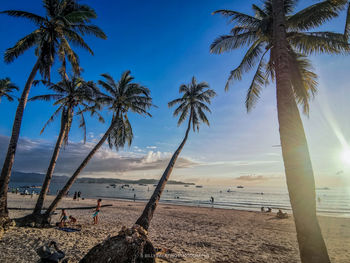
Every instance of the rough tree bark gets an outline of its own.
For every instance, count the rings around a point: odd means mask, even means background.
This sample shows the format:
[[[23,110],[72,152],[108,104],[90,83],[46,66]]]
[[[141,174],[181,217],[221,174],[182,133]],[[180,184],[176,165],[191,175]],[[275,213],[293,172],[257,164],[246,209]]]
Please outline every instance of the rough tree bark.
[[[136,224],[141,226],[146,230],[148,230],[149,226],[154,214],[156,208],[166,184],[170,176],[176,161],[185,144],[187,140],[191,125],[192,115],[192,110],[191,112],[187,129],[183,141],[173,155],[169,163],[160,180],[149,201],[144,209],[142,215],[137,219]]]
[[[58,204],[66,194],[77,178],[78,176],[88,163],[94,155],[108,138],[108,136],[113,129],[115,124],[113,121],[110,126],[103,136],[100,140],[90,152],[67,182],[63,188],[59,191],[59,193],[46,211],[43,216],[45,222],[49,222],[51,214],[56,209]]]
[[[17,108],[12,130],[12,132],[7,152],[3,166],[1,171],[0,182],[0,229],[2,227],[6,229],[9,223],[9,220],[7,204],[7,198],[8,186],[14,162],[14,160],[22,122],[24,110],[27,102],[30,90],[36,74],[39,68],[39,58],[33,68],[26,83],[24,88]]]
[[[40,215],[43,207],[44,201],[46,197],[53,174],[56,164],[60,151],[62,145],[66,134],[68,125],[69,119],[71,115],[72,114],[71,109],[67,109],[67,112],[62,111],[61,122],[60,132],[57,140],[49,166],[39,195],[36,205],[33,212],[33,215]]]
[[[296,228],[301,260],[304,263],[326,263],[331,262],[329,258],[316,215],[316,206],[315,185],[313,171],[306,138],[302,122],[292,89],[290,76],[288,52],[288,44],[286,38],[284,4],[284,0],[273,0],[273,14],[274,18],[273,39],[273,57],[275,65],[276,79],[278,119],[281,143],[287,183]]]

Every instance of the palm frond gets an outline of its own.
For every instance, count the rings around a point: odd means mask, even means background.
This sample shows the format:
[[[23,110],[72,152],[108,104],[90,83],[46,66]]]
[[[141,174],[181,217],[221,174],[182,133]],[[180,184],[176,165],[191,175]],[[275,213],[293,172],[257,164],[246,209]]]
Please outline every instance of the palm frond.
[[[224,35],[217,38],[213,42],[210,47],[210,52],[215,54],[219,54],[239,48],[245,45],[249,45],[258,40],[258,36],[257,31],[248,31],[250,32],[246,32],[236,35]]]
[[[46,20],[44,17],[43,17],[29,12],[17,10],[8,10],[0,12],[0,14],[6,14],[13,17],[25,18],[28,19],[33,22],[37,25],[40,26],[47,21]]]
[[[265,64],[262,57],[255,73],[252,81],[247,93],[245,104],[246,106],[247,112],[250,112],[251,110],[254,106],[256,102],[260,97],[261,90],[263,86],[265,83],[264,75],[262,70],[265,66]]]
[[[36,44],[39,37],[40,30],[38,29],[28,35],[18,41],[13,47],[6,50],[4,57],[5,62],[8,63],[14,62],[13,61],[27,50],[34,46]]]
[[[318,3],[314,4],[302,10],[291,16],[287,20],[287,25],[289,29],[296,29],[305,31],[320,26],[326,22],[338,16],[340,10],[342,10],[345,1],[333,1],[328,0]]]
[[[242,78],[242,73],[247,72],[253,68],[258,60],[260,56],[263,52],[262,44],[261,40],[258,40],[252,44],[246,53],[242,60],[240,64],[237,68],[230,72],[230,75],[227,81],[225,86],[225,90],[228,91],[229,87],[233,80],[241,80]]]
[[[302,33],[294,32],[292,33],[288,33],[288,40],[291,44],[297,51],[307,55],[318,53],[341,54],[348,53],[350,50],[350,46],[347,42],[343,34],[336,33],[330,32],[318,32]]]

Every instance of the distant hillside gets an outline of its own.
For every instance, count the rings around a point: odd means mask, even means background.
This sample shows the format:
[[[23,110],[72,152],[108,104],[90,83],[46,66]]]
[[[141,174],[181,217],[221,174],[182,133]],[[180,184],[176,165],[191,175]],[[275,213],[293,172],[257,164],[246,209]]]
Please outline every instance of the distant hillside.
[[[124,179],[104,178],[90,178],[87,177],[83,178],[78,178],[77,181],[79,183],[90,183],[113,184],[157,184],[158,180],[154,179],[150,179],[128,180]],[[39,185],[43,182],[45,175],[37,173],[26,173],[16,171],[11,174],[10,183],[27,183]],[[53,176],[52,183],[64,183],[68,180],[68,176]],[[170,180],[167,184],[186,185],[194,185],[194,183],[187,183],[179,181],[174,181]]]

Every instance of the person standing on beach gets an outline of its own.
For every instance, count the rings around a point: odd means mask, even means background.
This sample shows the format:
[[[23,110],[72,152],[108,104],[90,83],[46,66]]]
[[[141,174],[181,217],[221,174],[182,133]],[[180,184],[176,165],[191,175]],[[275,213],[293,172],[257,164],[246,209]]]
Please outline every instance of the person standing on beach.
[[[134,194],[134,203],[136,200],[136,194]]]
[[[60,222],[59,226],[61,227],[65,227],[64,226],[68,219],[67,213],[66,213],[65,209],[62,209],[60,218]]]
[[[81,191],[78,191],[77,196],[77,197],[78,202],[81,196]]]
[[[102,199],[98,199],[97,204],[97,205],[94,215],[93,213],[93,217],[94,223],[92,224],[98,224],[98,215],[100,211]]]
[[[73,198],[73,200],[76,200],[77,198],[77,192],[75,192]]]

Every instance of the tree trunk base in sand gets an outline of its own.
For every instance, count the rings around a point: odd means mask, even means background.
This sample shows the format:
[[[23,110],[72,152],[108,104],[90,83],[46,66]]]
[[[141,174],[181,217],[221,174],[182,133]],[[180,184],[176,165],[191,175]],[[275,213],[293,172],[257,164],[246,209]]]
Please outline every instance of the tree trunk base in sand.
[[[112,237],[108,239],[102,243],[95,246],[81,259],[80,263],[112,262],[125,263],[151,263],[155,262],[155,249],[151,242],[147,236],[147,231],[138,225],[135,225],[131,228],[123,227],[117,236]]]
[[[12,226],[16,225],[15,224],[8,216],[3,216],[5,217],[0,217],[0,239],[1,239],[5,232],[7,230]]]
[[[41,214],[31,214],[20,218],[16,218],[15,221],[17,226],[24,227],[35,227],[39,228],[48,227],[50,226],[50,223],[47,217]]]

